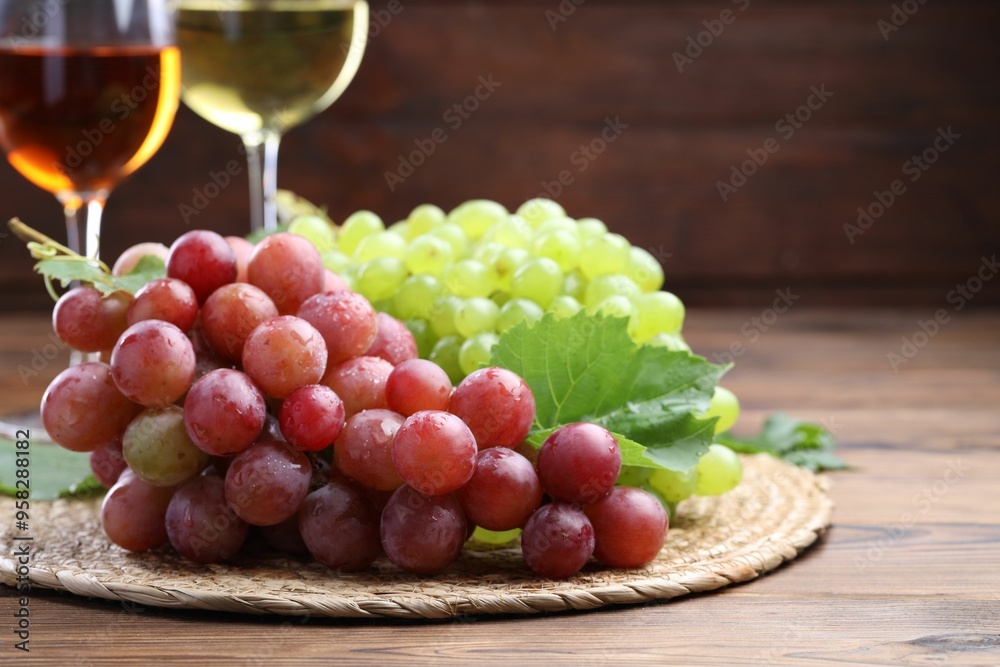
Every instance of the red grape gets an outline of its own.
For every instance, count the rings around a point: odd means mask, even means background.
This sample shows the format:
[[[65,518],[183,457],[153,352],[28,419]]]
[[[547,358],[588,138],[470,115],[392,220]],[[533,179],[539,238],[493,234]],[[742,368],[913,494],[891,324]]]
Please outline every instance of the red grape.
[[[153,280],[138,290],[127,311],[127,324],[131,325],[141,321],[155,319],[162,320],[173,324],[186,333],[191,329],[198,315],[198,301],[192,288],[182,281],[171,278]]]
[[[404,483],[392,462],[392,443],[394,437],[404,420],[403,416],[391,411],[382,409],[364,410],[349,418],[334,445],[334,461],[336,466],[342,473],[372,489],[383,491],[392,491]]]
[[[249,282],[263,290],[273,300],[281,315],[295,315],[303,302],[319,292],[323,288],[324,268],[319,253],[315,246],[302,236],[286,232],[268,236],[258,243],[250,256],[247,272]]]
[[[169,323],[157,320],[146,320],[131,326],[125,331],[113,349],[110,364],[115,383],[124,395],[133,401],[147,407],[162,407],[172,404],[185,394],[193,382],[195,370],[195,353],[191,342],[180,329]]]
[[[648,492],[635,487],[619,486],[598,501],[583,508],[594,529],[595,544],[594,555],[597,560],[611,567],[622,568],[640,567],[656,558],[664,544],[668,526],[668,515],[660,501]]]
[[[535,416],[535,400],[532,392],[524,380],[511,371],[496,366],[477,370],[467,376],[457,387],[451,398],[449,410],[463,420],[468,425],[481,449],[494,446],[515,447],[527,436]]]
[[[53,329],[60,339],[74,349],[86,352],[98,352],[111,349],[128,326],[126,314],[133,297],[125,292],[115,292],[107,296],[102,296],[100,292],[92,287],[76,287],[63,294],[58,301],[53,311]]]
[[[512,450],[498,447],[480,451],[477,456],[475,472],[467,484],[456,492],[468,519],[484,529],[495,531],[504,531],[522,527],[535,510],[540,506],[542,499],[542,487],[537,474],[530,461]]]
[[[209,454],[219,456],[232,455],[243,451],[258,438],[264,426],[266,407],[263,395],[246,374],[233,369],[219,369],[208,373],[193,384],[185,399],[183,412],[186,431],[196,446]]]
[[[214,475],[200,475],[190,480],[176,491],[167,509],[165,523],[170,543],[179,554],[198,563],[215,563],[227,560],[236,555],[247,537],[248,524],[240,519],[227,504],[222,479]]]
[[[355,572],[367,568],[382,551],[380,539],[380,517],[364,490],[346,479],[332,482],[310,494],[305,500],[298,514],[299,527],[306,546],[316,560],[331,568],[346,572]]]
[[[165,516],[174,491],[173,487],[158,487],[146,483],[126,469],[104,497],[101,509],[101,520],[104,531],[111,541],[121,547],[130,551],[141,552],[157,548],[166,543],[168,539],[165,523]]]
[[[206,300],[201,313],[201,330],[208,345],[217,353],[228,360],[237,363],[241,363],[243,350],[246,340],[256,327],[262,323],[278,316],[278,311],[272,300],[259,288],[243,283],[232,283],[219,288]]]
[[[235,253],[223,237],[214,232],[206,230],[195,230],[180,236],[171,246],[166,262],[166,277],[179,279],[186,283],[193,289],[199,304],[203,304],[212,293],[221,286],[235,281],[237,276],[237,263]]]
[[[286,443],[274,441],[261,441],[253,444],[233,460],[226,473],[225,484],[225,495],[230,507],[241,518],[251,524],[262,526],[277,524],[292,516],[298,509],[308,493],[313,470],[305,455]]]
[[[281,431],[289,443],[302,451],[315,452],[324,449],[336,440],[345,423],[345,411],[343,402],[333,390],[323,385],[307,385],[295,390],[285,398],[280,409],[279,420]]]
[[[67,449],[78,452],[89,452],[119,439],[133,417],[141,411],[141,407],[128,400],[119,390],[113,381],[111,368],[105,364],[97,362],[87,362],[66,369],[51,382],[42,398],[40,411],[44,428],[53,441]]]
[[[338,291],[343,290],[349,290],[349,285],[342,277],[329,269],[324,269],[324,280],[322,292]]]
[[[386,381],[386,398],[389,408],[406,416],[422,410],[447,410],[453,388],[452,384],[446,372],[433,362],[423,359],[411,359],[401,363],[393,368]]]
[[[317,330],[305,320],[292,316],[280,316],[261,323],[248,337],[243,349],[243,368],[266,395],[282,399],[299,387],[310,384],[317,384],[323,378],[327,363],[327,350],[323,339]]]
[[[327,344],[331,367],[355,357],[362,356],[374,341],[377,331],[377,316],[371,304],[361,295],[348,291],[321,292],[302,303],[297,315],[308,321],[319,330]]]
[[[123,276],[133,271],[141,259],[147,256],[152,256],[160,258],[165,262],[168,255],[169,250],[165,245],[155,242],[144,242],[132,246],[126,249],[117,259],[112,268],[112,275],[117,276]]]
[[[91,470],[95,477],[102,486],[109,488],[115,484],[123,471],[128,467],[122,452],[122,444],[119,438],[109,444],[94,450],[89,454],[89,462]]]
[[[414,336],[402,322],[385,313],[380,312],[376,314],[377,328],[376,337],[364,355],[380,357],[394,365],[418,358],[417,346]]]
[[[233,251],[236,258],[237,268],[237,274],[235,282],[244,283],[248,282],[247,270],[250,256],[254,250],[255,245],[242,237],[236,236],[226,236],[225,239]]]
[[[401,569],[415,574],[432,575],[442,572],[457,558],[468,535],[467,522],[457,498],[452,494],[430,497],[424,496],[408,485],[403,485],[396,490],[382,512],[380,533],[382,546],[389,559]]]
[[[449,413],[440,411],[420,411],[407,418],[396,433],[392,447],[392,459],[401,477],[418,492],[432,496],[448,494],[462,487],[472,476],[476,466],[477,445],[471,432],[461,419]]]
[[[556,502],[540,507],[527,521],[521,536],[522,553],[529,567],[540,576],[555,579],[566,578],[578,572],[592,555],[595,547],[594,529],[583,511],[567,503]]]
[[[621,452],[617,441],[604,427],[584,422],[576,422],[559,428],[548,437],[542,447],[537,460],[538,473],[545,491],[556,500],[579,503],[593,503],[611,491],[621,471]]]
[[[387,379],[393,368],[389,362],[377,357],[358,357],[329,368],[322,380],[323,384],[333,389],[342,400],[348,417],[365,410],[374,409],[384,409],[388,407],[385,388]]]
[[[268,545],[280,552],[301,556],[310,554],[303,539],[299,527],[298,515],[294,515],[281,523],[270,526],[264,526],[260,527],[261,534]]]

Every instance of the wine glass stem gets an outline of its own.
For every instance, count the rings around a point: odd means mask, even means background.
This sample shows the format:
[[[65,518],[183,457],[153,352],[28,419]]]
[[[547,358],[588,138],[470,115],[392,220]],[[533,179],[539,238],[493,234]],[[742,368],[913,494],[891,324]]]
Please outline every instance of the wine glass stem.
[[[267,234],[277,231],[277,207],[276,203],[278,154],[281,136],[274,132],[263,132],[258,134],[242,137],[246,148],[249,169],[251,210],[251,227],[254,232],[263,229]]]
[[[64,212],[66,220],[68,247],[75,252],[81,253],[80,240],[79,210],[85,208],[83,224],[85,245],[85,256],[91,259],[99,259],[99,250],[101,227],[101,220],[105,203],[104,198],[99,196],[90,196],[82,200],[75,199],[64,204]]]

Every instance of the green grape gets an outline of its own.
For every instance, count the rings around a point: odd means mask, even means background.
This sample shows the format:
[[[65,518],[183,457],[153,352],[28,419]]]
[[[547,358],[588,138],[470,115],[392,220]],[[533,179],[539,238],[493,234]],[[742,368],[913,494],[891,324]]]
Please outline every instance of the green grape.
[[[388,226],[386,231],[397,234],[408,242],[413,236],[408,223],[406,220],[400,220]]]
[[[495,291],[490,295],[490,299],[498,306],[502,308],[505,304],[511,300],[512,298],[509,292],[499,291]]]
[[[716,386],[707,411],[700,417],[705,418],[718,417],[715,427],[715,434],[727,431],[737,422],[740,412],[740,405],[738,399],[734,393],[724,387]]]
[[[629,254],[629,259],[625,274],[637,284],[643,292],[654,292],[662,288],[664,281],[664,274],[663,269],[658,260],[646,250],[638,247],[631,247]]]
[[[491,332],[482,332],[466,340],[461,346],[459,354],[459,363],[463,376],[489,365],[493,348],[499,340],[498,336]]]
[[[492,300],[482,297],[474,297],[465,300],[457,309],[455,315],[455,328],[461,336],[468,338],[485,331],[490,331],[496,328],[500,308]]]
[[[648,468],[633,466],[623,466],[617,479],[616,484],[622,486],[630,486],[641,487],[645,486],[652,470]]]
[[[690,346],[685,342],[680,334],[670,334],[660,333],[645,341],[646,344],[659,347],[663,347],[672,351],[692,352]]]
[[[448,216],[448,221],[458,224],[470,240],[477,241],[492,227],[507,218],[510,213],[499,203],[487,200],[470,200],[458,206]]]
[[[288,231],[307,238],[322,253],[334,249],[337,243],[335,230],[327,220],[315,215],[300,215],[291,221]]]
[[[422,204],[412,210],[407,219],[408,227],[412,238],[416,238],[429,232],[434,228],[444,223],[446,219],[446,215],[444,211],[436,205],[428,204]]]
[[[685,309],[680,299],[673,294],[668,292],[659,291],[650,293],[640,294],[632,297],[638,316],[635,338],[638,342],[645,342],[660,333],[675,334],[681,331],[685,315]]]
[[[428,320],[436,300],[443,293],[443,287],[438,279],[429,275],[414,275],[409,277],[401,283],[393,298],[393,303],[398,316],[403,319],[418,318]]]
[[[598,275],[590,280],[585,289],[583,303],[587,308],[592,309],[596,307],[598,303],[611,296],[623,296],[631,300],[642,292],[639,288],[630,278],[620,274]]]
[[[515,271],[531,259],[530,253],[526,250],[519,248],[507,248],[497,257],[489,267],[489,275],[495,289],[505,292],[510,292],[512,277]]]
[[[529,261],[514,272],[511,281],[511,294],[516,298],[523,298],[530,299],[544,308],[561,292],[564,281],[564,277],[556,262],[548,258],[536,258]]]
[[[402,321],[414,337],[418,349],[418,353],[421,358],[428,358],[438,340],[428,322],[424,319],[403,319]]]
[[[435,334],[441,338],[448,336],[458,334],[454,326],[455,313],[462,302],[460,298],[450,294],[442,294],[433,303],[428,319]]]
[[[499,315],[495,323],[497,332],[502,332],[522,322],[527,322],[532,323],[541,319],[544,314],[542,308],[532,301],[525,299],[513,298],[508,301],[500,308]]]
[[[577,232],[581,242],[606,234],[608,230],[604,222],[595,218],[583,218],[577,221]]]
[[[580,269],[584,276],[589,279],[599,275],[622,273],[627,267],[631,245],[625,238],[620,235],[611,233],[589,239],[583,243],[580,256]]]
[[[340,229],[340,233],[337,240],[338,248],[347,255],[352,255],[362,239],[371,234],[385,230],[385,225],[379,216],[369,211],[358,211],[347,218]]]
[[[405,254],[404,261],[407,268],[412,274],[422,274],[439,275],[455,260],[455,253],[450,243],[445,239],[430,235],[424,235],[413,239],[409,244]]]
[[[452,248],[454,258],[459,258],[463,257],[469,244],[469,240],[466,234],[461,227],[454,223],[446,222],[432,229],[429,235],[445,240]]]
[[[555,201],[544,198],[535,198],[525,202],[517,209],[516,214],[523,218],[532,228],[537,228],[546,221],[553,218],[565,217],[566,213],[563,207]]]
[[[580,254],[580,243],[575,233],[562,230],[544,232],[538,235],[533,242],[532,250],[536,256],[549,258],[555,261],[561,270],[565,272],[572,270],[577,266]]]
[[[394,257],[382,257],[371,261],[359,267],[353,288],[372,302],[390,299],[408,275],[402,260]]]
[[[348,265],[339,273],[340,277],[344,280],[347,285],[349,290],[354,291],[357,281],[357,276],[360,266],[352,262]]]
[[[547,220],[537,228],[534,238],[553,232],[567,232],[571,234],[579,241],[577,222],[574,219],[563,216]]]
[[[444,370],[454,385],[458,385],[466,374],[462,370],[459,359],[463,341],[461,337],[456,335],[448,335],[440,338],[433,348],[428,358]]]
[[[390,315],[395,318],[399,319],[398,312],[396,309],[392,298],[388,298],[380,301],[372,301],[371,304],[375,311],[384,313]]]
[[[573,297],[568,295],[558,295],[549,303],[548,310],[553,313],[556,317],[560,319],[573,316],[583,309],[583,305]]]
[[[469,258],[479,262],[488,267],[492,264],[501,253],[507,248],[499,243],[485,241],[476,245],[471,253]]]
[[[666,500],[672,503],[678,503],[694,494],[697,482],[696,467],[681,472],[662,469],[653,470],[648,477],[647,485]]]
[[[333,249],[322,253],[322,260],[324,267],[340,275],[344,273],[349,267],[354,266],[352,259],[339,250]]]
[[[742,479],[743,467],[737,454],[725,446],[717,444],[711,444],[707,453],[703,455],[696,466],[697,478],[695,493],[702,496],[720,495],[729,491],[736,487]]]
[[[500,546],[510,544],[517,540],[521,533],[521,529],[517,528],[505,531],[491,531],[478,526],[474,530],[470,539],[486,544]]]
[[[572,297],[578,301],[583,301],[588,281],[578,270],[574,270],[566,274],[563,286],[562,293]]]
[[[445,289],[457,296],[465,298],[477,296],[489,296],[493,290],[493,285],[487,268],[480,262],[468,259],[458,261],[446,268],[441,277]]]
[[[588,308],[588,312],[601,315],[608,317],[626,317],[633,321],[635,314],[635,309],[631,301],[627,297],[619,295],[612,295],[600,301],[593,308]]]
[[[209,457],[193,443],[185,428],[182,408],[172,405],[167,407],[146,409],[130,422],[124,433],[122,441],[125,461],[140,479],[151,485],[165,487],[176,485],[198,474],[208,463]]]
[[[497,243],[508,248],[527,248],[533,233],[532,229],[524,219],[516,215],[511,215],[489,229],[483,237],[484,242]]]
[[[404,237],[393,231],[385,231],[373,233],[363,238],[356,247],[353,256],[358,263],[365,263],[384,257],[394,257],[402,260],[407,255],[407,242]]]

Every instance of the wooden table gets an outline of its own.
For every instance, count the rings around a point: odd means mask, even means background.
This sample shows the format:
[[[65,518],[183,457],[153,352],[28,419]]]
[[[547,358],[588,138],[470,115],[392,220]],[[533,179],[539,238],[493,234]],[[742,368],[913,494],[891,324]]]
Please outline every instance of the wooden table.
[[[767,326],[760,312],[692,312],[685,330],[695,349],[710,357],[740,343],[743,351],[725,383],[741,397],[745,409],[738,430],[752,430],[774,409],[826,423],[840,439],[840,452],[854,469],[830,475],[836,507],[833,526],[824,539],[791,564],[748,584],[665,603],[540,617],[466,618],[450,622],[332,621],[228,616],[123,605],[39,590],[31,591],[31,655],[13,650],[11,614],[15,604],[11,588],[0,589],[0,664],[102,665],[223,663],[260,665],[327,664],[514,664],[518,665],[689,664],[1000,665],[1000,313],[962,311],[927,340],[918,335],[914,356],[894,372],[887,356],[901,347],[934,312],[828,311],[791,310]],[[0,402],[7,407],[28,406],[42,389],[44,376],[59,370],[55,362],[26,390],[13,370],[48,333],[45,318],[4,316],[0,345],[5,371],[0,389]]]

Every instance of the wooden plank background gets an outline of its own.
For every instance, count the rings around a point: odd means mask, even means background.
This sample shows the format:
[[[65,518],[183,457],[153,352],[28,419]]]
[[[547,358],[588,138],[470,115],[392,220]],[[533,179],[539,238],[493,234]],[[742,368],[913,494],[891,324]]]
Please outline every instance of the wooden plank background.
[[[1000,90],[994,70],[1000,51],[995,35],[1000,4],[975,1],[927,2],[885,40],[877,22],[891,19],[892,2],[755,1],[697,3],[565,0],[566,20],[549,25],[560,2],[426,1],[397,0],[398,14],[382,13],[359,74],[343,98],[320,117],[290,132],[282,147],[279,184],[327,205],[338,220],[360,208],[371,208],[391,222],[426,200],[447,208],[469,198],[488,197],[513,208],[567,171],[574,181],[558,197],[572,215],[597,217],[662,258],[671,288],[690,305],[761,307],[770,303],[775,288],[793,287],[811,305],[943,305],[948,290],[971,277],[1000,246],[1000,196],[994,164],[1000,152]],[[111,257],[138,240],[169,241],[193,226],[240,234],[248,228],[245,173],[240,174],[187,226],[179,210],[239,153],[237,140],[183,108],[163,149],[112,195],[105,219],[105,255]],[[16,216],[62,238],[61,211],[51,196],[32,187],[5,163],[0,166],[0,219]],[[0,240],[0,310],[47,309],[50,303],[19,242]],[[781,148],[724,203],[715,184],[772,136]],[[850,243],[843,227],[897,178],[908,188],[870,229]],[[413,174],[391,192],[384,175],[438,127],[448,136]],[[728,8],[736,18],[680,73],[672,55]],[[941,127],[961,136],[916,183],[901,171],[905,162],[931,145]],[[814,85],[834,93],[791,138],[776,132],[775,123],[805,103]],[[609,117],[629,126],[583,172],[573,153],[599,136]],[[479,78],[492,76],[500,85],[458,128],[445,111],[475,92]],[[999,280],[987,283],[971,305],[1000,304]],[[387,12],[387,1],[377,0],[372,12]]]

